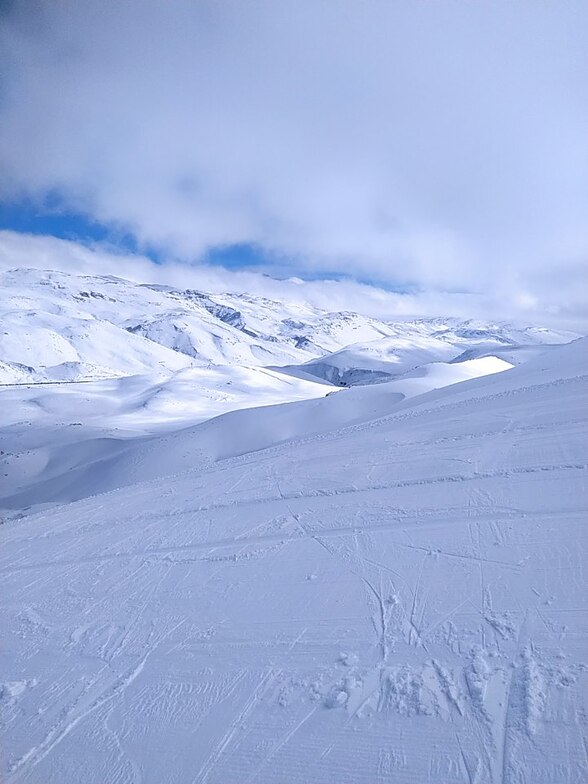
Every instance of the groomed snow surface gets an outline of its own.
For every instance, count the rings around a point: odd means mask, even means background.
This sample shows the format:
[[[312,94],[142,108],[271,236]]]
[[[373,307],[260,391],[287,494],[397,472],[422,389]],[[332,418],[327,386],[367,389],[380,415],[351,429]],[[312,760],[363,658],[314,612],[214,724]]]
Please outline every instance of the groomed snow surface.
[[[78,384],[40,384],[2,389],[3,509],[0,562],[2,632],[0,714],[3,735],[2,784],[122,783],[168,784],[405,784],[573,784],[588,780],[584,735],[588,718],[588,628],[586,610],[587,339],[550,347],[527,339],[498,351],[486,333],[466,336],[462,350],[413,360],[393,340],[402,371],[383,383],[339,389],[293,365],[287,374],[261,367],[188,367],[158,380],[144,375]],[[389,335],[379,347],[350,348],[345,362],[329,359],[330,367],[363,370],[376,366],[348,359],[350,354],[389,356]]]

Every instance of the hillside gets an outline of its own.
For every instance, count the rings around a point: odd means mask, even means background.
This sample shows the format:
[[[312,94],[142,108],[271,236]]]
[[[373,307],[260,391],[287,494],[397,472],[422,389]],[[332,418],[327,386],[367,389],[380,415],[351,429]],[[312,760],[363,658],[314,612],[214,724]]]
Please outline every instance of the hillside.
[[[547,350],[509,370],[403,399],[384,394],[385,384],[346,390],[318,401],[231,413],[156,443],[156,457],[179,459],[166,477],[145,474],[142,481],[4,524],[1,563],[4,682],[0,706],[7,750],[1,775],[4,782],[116,781],[236,783],[468,782],[580,781],[588,774],[582,740],[587,704],[586,628],[583,619],[587,455],[586,340]],[[189,466],[190,456],[201,448],[216,460]],[[264,411],[268,418],[273,446],[255,424]],[[133,460],[121,454],[121,470]]]
[[[18,269],[0,273],[0,384],[93,380],[142,374],[158,381],[185,369],[228,366],[289,368],[288,372],[311,374],[314,380],[353,383],[380,381],[428,362],[454,360],[469,349],[503,349],[513,346],[568,342],[579,335],[543,329],[435,319],[398,322],[387,322],[349,312],[327,312],[299,302],[279,302],[260,297],[230,293],[215,295],[163,286],[141,285],[110,276],[90,276],[32,269]]]
[[[61,272],[19,269],[0,273],[0,316],[3,328],[0,337],[0,380],[4,383],[94,379],[139,374],[169,375],[180,369],[213,365],[265,366],[304,362],[311,358],[359,340],[369,340],[393,333],[385,324],[356,314],[330,313],[299,305],[229,294],[214,298],[201,292],[138,284],[118,278],[74,275]]]

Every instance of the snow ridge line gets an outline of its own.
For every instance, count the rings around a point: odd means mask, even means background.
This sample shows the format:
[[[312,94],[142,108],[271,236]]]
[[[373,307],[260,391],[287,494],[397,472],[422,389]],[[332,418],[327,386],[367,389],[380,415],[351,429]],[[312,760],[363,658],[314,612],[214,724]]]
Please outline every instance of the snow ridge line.
[[[526,394],[559,386],[583,382],[588,380],[588,374],[581,374],[571,377],[518,387],[479,397],[475,396],[436,406],[434,401],[427,407],[429,400],[420,401],[420,397],[428,397],[450,389],[456,393],[464,393],[463,387],[482,381],[488,382],[488,377],[470,379],[441,389],[428,392],[397,404],[402,409],[405,405],[409,410],[388,414],[366,421],[336,428],[332,431],[290,439],[283,443],[257,450],[255,454],[264,453],[269,455],[283,449],[319,441],[331,441],[350,434],[369,430],[387,424],[407,421],[428,414],[440,415],[473,404],[478,411],[480,404]],[[232,465],[246,460],[252,453],[248,452],[242,455],[226,458],[226,462]],[[498,375],[498,378],[519,369],[515,368]]]

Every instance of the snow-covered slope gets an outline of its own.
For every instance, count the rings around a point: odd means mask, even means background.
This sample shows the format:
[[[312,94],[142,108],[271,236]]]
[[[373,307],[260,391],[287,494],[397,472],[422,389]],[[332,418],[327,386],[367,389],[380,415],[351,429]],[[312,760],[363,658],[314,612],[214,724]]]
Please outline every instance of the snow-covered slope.
[[[109,276],[77,276],[60,272],[20,269],[0,273],[0,383],[6,384],[115,378],[140,374],[160,380],[186,368],[215,366],[274,367],[289,366],[289,373],[341,383],[367,383],[392,377],[427,362],[462,358],[469,359],[496,348],[566,342],[578,335],[535,329],[521,330],[508,324],[491,325],[435,319],[398,323],[387,323],[349,312],[326,312],[301,303],[278,302],[245,294],[210,295],[205,293],[162,286],[141,285]]]
[[[201,292],[137,284],[113,277],[77,276],[60,272],[18,269],[0,274],[0,383],[19,383],[52,380],[81,380],[145,373],[167,375],[186,367],[217,365],[265,366],[304,362],[313,357],[359,340],[367,340],[393,333],[384,323],[355,314],[337,313],[331,314],[297,304],[275,302],[261,298],[228,294],[213,298]]]
[[[157,445],[160,434],[210,419],[224,412],[238,410],[245,414],[251,408],[324,396],[333,388],[313,381],[300,380],[268,369],[221,366],[209,368],[191,368],[154,383],[142,376],[84,383],[9,387],[0,392],[0,509],[20,509],[46,503],[59,503],[84,497],[93,492],[108,490],[141,479],[144,473],[158,477],[173,471],[185,453],[165,454]],[[189,456],[184,459],[183,469],[215,459],[201,444],[201,437],[197,435]],[[140,449],[145,442],[153,465],[146,466]],[[116,460],[122,450],[128,462],[123,468]],[[228,428],[223,435],[229,442],[234,435]],[[263,415],[257,420],[263,433]]]
[[[163,461],[200,438],[221,447],[220,462],[188,468],[180,457],[172,473],[2,525],[0,616],[4,641],[0,711],[5,737],[0,776],[5,784],[124,781],[152,783],[261,784],[339,784],[476,782],[480,784],[580,782],[588,773],[582,735],[585,730],[588,634],[583,607],[586,586],[587,349],[586,340],[547,350],[515,368],[403,400],[384,390],[399,382],[341,391],[320,401],[234,413],[177,435],[178,443],[162,448]],[[256,424],[262,411],[271,419],[272,438],[287,440],[267,448]]]
[[[522,328],[506,323],[497,324],[449,319],[422,319],[388,325],[393,335],[364,343],[359,342],[332,353],[307,361],[304,365],[282,368],[282,372],[288,372],[299,377],[324,379],[336,385],[349,386],[383,382],[399,378],[432,362],[451,362],[458,363],[483,357],[494,357],[513,365],[526,360],[548,345],[566,343],[580,336],[574,333],[530,327]]]
[[[52,387],[11,388],[1,392],[0,437],[9,448],[0,457],[0,508],[29,510],[41,504],[65,503],[147,479],[169,475],[302,436],[323,433],[338,427],[370,420],[404,399],[468,379],[504,371],[512,366],[490,356],[453,364],[433,363],[393,382],[342,391],[261,368],[244,369],[228,367],[186,370],[165,381],[145,387],[143,377]],[[267,405],[282,400],[303,400],[305,404]],[[319,395],[335,395],[339,397],[327,400]],[[71,411],[76,411],[77,422],[72,423]],[[194,427],[178,427],[201,420]]]
[[[74,500],[95,492],[113,489],[150,476],[203,464],[248,449],[243,433],[261,448],[304,433],[316,433],[364,419],[397,401],[470,378],[502,371],[537,354],[546,344],[573,339],[573,334],[452,319],[423,319],[410,322],[386,323],[351,313],[328,313],[300,303],[279,302],[243,294],[210,295],[198,291],[136,284],[113,277],[85,276],[26,269],[3,273],[0,290],[0,370],[4,383],[0,400],[0,506],[13,509]],[[228,412],[316,397],[315,405],[225,417],[205,427],[203,422]],[[319,402],[335,386],[361,385],[387,381],[380,391],[349,394],[345,402]],[[160,435],[196,425],[198,431],[171,436],[163,443]]]

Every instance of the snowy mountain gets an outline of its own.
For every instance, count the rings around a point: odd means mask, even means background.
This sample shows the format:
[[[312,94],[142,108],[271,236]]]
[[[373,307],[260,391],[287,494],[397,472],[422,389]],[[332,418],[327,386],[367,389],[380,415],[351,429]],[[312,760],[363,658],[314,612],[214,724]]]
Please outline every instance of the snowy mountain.
[[[5,784],[66,781],[225,784],[425,782],[432,784],[583,781],[588,773],[582,737],[588,708],[587,633],[582,602],[587,590],[585,521],[588,430],[586,339],[524,352],[517,368],[423,392],[436,374],[463,374],[469,363],[495,362],[486,352],[461,362],[428,363],[422,373],[291,404],[229,412],[186,429],[160,434],[98,437],[100,415],[107,433],[121,384],[144,386],[136,379],[1,390],[5,400],[30,408],[32,424],[24,425],[17,412],[2,436],[45,443],[30,454],[20,498],[12,495],[12,509],[38,503],[58,504],[1,525],[0,582],[3,659],[0,710],[5,746],[0,775]],[[94,413],[94,440],[87,425],[75,426],[72,417],[85,418],[84,405]]]
[[[142,285],[109,276],[77,276],[60,272],[19,269],[0,274],[0,384],[91,380],[143,374],[155,378],[168,378],[182,369],[215,366],[276,367],[306,378],[338,384],[368,383],[398,376],[428,362],[454,361],[461,355],[468,359],[493,349],[567,342],[578,335],[534,328],[520,329],[508,324],[493,325],[437,319],[390,323],[348,312],[327,312],[299,303],[278,302],[244,294],[213,295],[158,285]]]
[[[513,366],[542,350],[544,346],[565,343],[580,336],[574,333],[530,327],[520,328],[508,323],[490,324],[469,320],[465,321],[431,319],[387,324],[393,335],[364,343],[359,342],[339,350],[308,361],[303,365],[280,369],[305,378],[317,378],[341,386],[350,386],[384,382],[400,378],[432,363],[460,363],[485,357],[494,357]]]
[[[213,298],[201,292],[137,284],[113,277],[77,276],[59,272],[19,269],[0,274],[0,315],[2,326],[0,338],[0,379],[4,384],[52,380],[85,380],[143,373],[168,376],[183,368],[216,365],[262,366],[301,363],[359,340],[370,340],[393,333],[388,326],[373,319],[348,313],[328,313],[293,303],[280,303],[261,298],[228,294]]]
[[[0,506],[15,510],[83,498],[89,473],[93,489],[104,491],[138,480],[142,474],[162,475],[162,461],[144,457],[139,445],[145,440],[148,455],[152,455],[152,438],[187,427],[197,427],[192,436],[199,449],[182,449],[192,461],[185,464],[172,449],[165,466],[208,464],[225,451],[208,450],[208,420],[230,412],[275,404],[317,399],[312,408],[293,406],[279,427],[267,408],[258,416],[248,415],[246,432],[253,428],[262,447],[281,440],[279,434],[307,432],[307,412],[316,410],[322,431],[362,419],[378,410],[386,410],[391,403],[465,380],[507,370],[552,345],[572,340],[576,335],[550,330],[450,319],[425,319],[389,323],[347,312],[330,313],[299,303],[279,302],[243,294],[214,295],[158,285],[141,285],[113,277],[79,276],[59,272],[19,269],[0,276],[0,377],[4,386],[0,416],[0,435],[6,447],[0,457]],[[340,387],[381,384],[381,390],[350,393],[343,403],[320,400]],[[232,444],[241,437],[242,423],[224,435]],[[122,467],[118,454],[133,454],[132,465]]]

